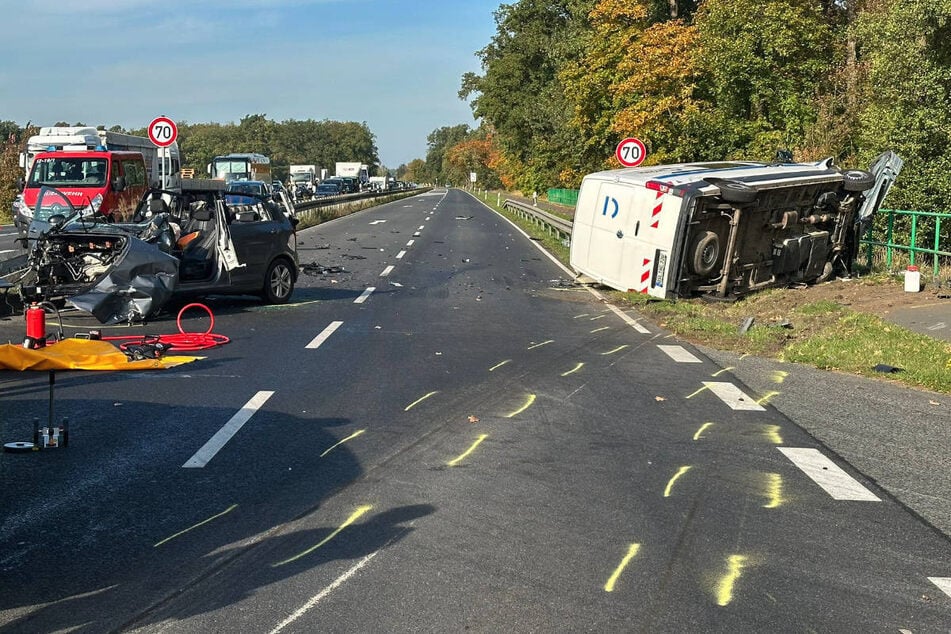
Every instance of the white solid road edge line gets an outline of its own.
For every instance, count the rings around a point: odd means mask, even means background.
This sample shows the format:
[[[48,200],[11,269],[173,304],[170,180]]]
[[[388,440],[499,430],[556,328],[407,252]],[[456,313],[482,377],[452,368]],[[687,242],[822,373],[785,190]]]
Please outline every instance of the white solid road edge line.
[[[307,612],[313,608],[322,600],[368,563],[371,559],[377,555],[379,551],[376,551],[367,555],[329,585],[314,596],[276,627],[271,630],[269,634],[276,634],[289,625],[293,623]]]
[[[641,334],[651,334],[647,328],[608,301],[601,293],[587,286],[582,287],[604,304],[627,324]],[[520,227],[502,214],[498,215],[513,227],[527,239],[543,254],[568,275],[571,279],[575,279],[576,274],[567,267],[535,241]],[[472,197],[495,213],[495,210],[490,207],[473,195]]]
[[[305,347],[305,349],[316,349],[329,338],[329,336],[335,332],[343,323],[342,321],[333,321],[319,334],[309,343]]]
[[[711,391],[733,410],[744,411],[765,411],[765,409],[751,397],[746,394],[735,385],[728,382],[715,382],[709,381],[702,384]]]
[[[658,348],[666,354],[673,360],[679,363],[702,363],[701,360],[681,346],[677,345],[658,345]]]
[[[878,497],[866,488],[818,450],[813,448],[784,448],[780,447],[779,450],[791,461],[834,499],[839,500],[866,501],[881,501]]]
[[[275,393],[271,391],[259,391],[201,448],[181,467],[186,468],[203,468],[217,453],[267,401]]]
[[[367,287],[364,291],[359,297],[354,300],[354,303],[360,304],[364,303],[369,296],[375,291],[375,287]]]
[[[935,585],[943,592],[951,598],[951,578],[947,577],[944,578],[940,577],[928,577],[928,580],[932,582]]]

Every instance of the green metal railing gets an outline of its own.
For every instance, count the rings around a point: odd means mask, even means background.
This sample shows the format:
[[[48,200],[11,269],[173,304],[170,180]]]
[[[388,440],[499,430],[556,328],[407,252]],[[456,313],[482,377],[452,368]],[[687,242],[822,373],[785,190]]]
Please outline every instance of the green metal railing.
[[[940,258],[951,258],[951,252],[941,250],[941,234],[942,220],[951,220],[951,214],[947,213],[881,209],[878,213],[886,215],[886,233],[884,242],[873,240],[872,235],[874,227],[870,227],[866,237],[862,242],[866,247],[867,265],[872,266],[873,252],[876,247],[885,249],[885,265],[888,270],[892,269],[894,251],[908,252],[909,265],[916,265],[916,255],[931,255],[933,260],[933,278],[939,277]],[[933,248],[918,246],[919,224],[919,218],[934,218],[933,242]],[[909,244],[900,244],[895,242],[895,225],[896,217],[910,217],[911,224],[908,239]]]
[[[579,190],[571,189],[552,189],[548,189],[548,200],[553,203],[566,205],[575,206],[577,202]]]

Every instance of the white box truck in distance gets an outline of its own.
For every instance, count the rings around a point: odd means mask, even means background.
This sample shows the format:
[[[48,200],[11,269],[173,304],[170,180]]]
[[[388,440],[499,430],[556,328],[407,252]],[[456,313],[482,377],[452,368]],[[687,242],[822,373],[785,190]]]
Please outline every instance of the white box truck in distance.
[[[316,165],[289,165],[289,176],[292,188],[300,186],[304,186],[312,193],[316,186],[316,181],[317,169]]]
[[[682,164],[612,170],[590,174],[583,179],[574,216],[570,248],[570,265],[574,270],[615,289],[669,299],[704,294],[732,298],[764,287],[829,279],[836,274],[849,274],[862,236],[902,166],[902,160],[889,151],[876,159],[870,171],[836,169],[830,159],[810,164],[733,162]]]

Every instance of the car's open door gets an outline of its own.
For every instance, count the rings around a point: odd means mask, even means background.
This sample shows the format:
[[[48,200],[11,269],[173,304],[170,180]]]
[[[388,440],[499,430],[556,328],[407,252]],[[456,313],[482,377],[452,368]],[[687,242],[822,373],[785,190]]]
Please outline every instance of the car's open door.
[[[885,197],[895,181],[903,166],[903,160],[891,150],[878,155],[871,165],[869,170],[876,178],[875,185],[865,193],[865,200],[858,212],[858,218],[862,221],[869,219],[880,207]]]

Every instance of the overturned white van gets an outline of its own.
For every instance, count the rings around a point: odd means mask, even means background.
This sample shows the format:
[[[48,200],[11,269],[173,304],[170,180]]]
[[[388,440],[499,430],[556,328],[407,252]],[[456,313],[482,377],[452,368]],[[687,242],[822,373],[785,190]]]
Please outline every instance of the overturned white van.
[[[851,273],[859,241],[904,163],[896,154],[888,152],[878,157],[869,171],[837,169],[830,158],[816,163],[776,163],[730,162],[666,165],[605,171],[586,175],[581,185],[571,234],[570,263],[574,270],[614,289],[648,294],[664,299],[706,294],[723,298],[735,297],[762,288],[802,282],[811,283]]]

